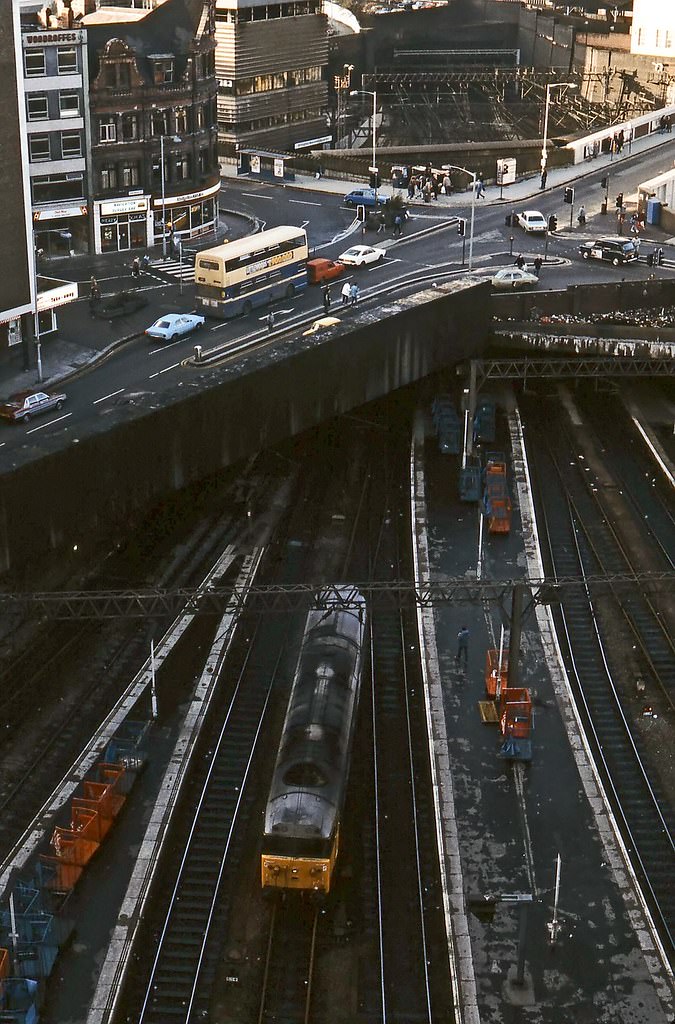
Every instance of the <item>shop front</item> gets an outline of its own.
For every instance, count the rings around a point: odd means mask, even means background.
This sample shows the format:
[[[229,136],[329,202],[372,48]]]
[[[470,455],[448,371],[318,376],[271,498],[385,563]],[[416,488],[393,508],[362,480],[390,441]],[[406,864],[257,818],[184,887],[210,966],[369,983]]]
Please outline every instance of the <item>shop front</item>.
[[[149,196],[136,196],[128,198],[104,201],[94,203],[94,226],[95,248],[97,253],[119,252],[136,249],[140,249],[152,244],[151,239],[152,226]]]
[[[89,229],[88,206],[84,204],[75,206],[57,206],[34,209],[33,214],[35,244],[38,254],[47,258],[53,258],[85,253],[89,253]]]
[[[218,217],[218,194],[220,190],[220,182],[205,190],[181,196],[160,197],[153,199],[154,219],[154,242],[161,245],[164,233],[164,219],[165,219],[167,235],[175,233],[184,239],[194,238],[215,230]]]

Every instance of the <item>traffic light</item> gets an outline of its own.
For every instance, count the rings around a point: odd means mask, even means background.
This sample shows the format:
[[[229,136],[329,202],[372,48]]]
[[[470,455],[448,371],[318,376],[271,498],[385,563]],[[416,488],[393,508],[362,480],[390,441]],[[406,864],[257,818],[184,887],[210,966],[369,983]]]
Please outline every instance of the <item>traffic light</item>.
[[[606,190],[608,187],[609,182],[609,178],[606,176],[601,179],[601,180],[600,184],[602,188]]]
[[[548,219],[548,229],[551,234],[556,231],[558,226],[557,217],[555,214],[551,214]]]
[[[457,232],[460,237],[465,237],[466,233],[466,224],[467,222],[465,218],[459,218],[457,226]]]
[[[375,173],[371,172],[370,175],[370,188],[379,188],[381,185],[381,178],[379,173]]]
[[[574,187],[566,187],[564,191],[564,203],[571,205],[574,203]]]
[[[623,202],[624,196],[623,192],[621,192],[616,196],[615,205],[618,210],[621,210],[623,206]]]

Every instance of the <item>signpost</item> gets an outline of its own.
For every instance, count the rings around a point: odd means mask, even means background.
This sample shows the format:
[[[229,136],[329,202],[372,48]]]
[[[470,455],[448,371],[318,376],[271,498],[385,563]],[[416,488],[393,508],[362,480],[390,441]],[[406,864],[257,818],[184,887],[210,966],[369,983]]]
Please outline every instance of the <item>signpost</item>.
[[[516,179],[516,158],[504,158],[497,161],[496,166],[496,181],[500,188],[500,200],[503,199],[503,189],[504,185],[515,183]]]

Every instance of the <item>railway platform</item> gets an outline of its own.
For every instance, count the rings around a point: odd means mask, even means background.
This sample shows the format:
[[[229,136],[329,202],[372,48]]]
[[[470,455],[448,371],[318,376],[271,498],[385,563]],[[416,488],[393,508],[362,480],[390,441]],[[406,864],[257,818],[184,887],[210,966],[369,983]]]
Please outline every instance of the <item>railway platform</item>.
[[[506,757],[490,687],[493,668],[509,675],[505,656],[499,663],[500,625],[508,625],[511,608],[488,607],[485,602],[471,607],[447,605],[418,613],[424,661],[442,846],[442,885],[447,903],[446,927],[456,940],[457,976],[466,1024],[492,1020],[555,1024],[572,1021],[668,1024],[674,1019],[672,976],[660,963],[657,950],[584,740],[547,607],[533,605],[523,615],[517,685],[532,699],[531,763]],[[514,580],[543,575],[536,548],[536,526],[528,489],[529,475],[519,417],[512,397],[506,391],[499,396],[498,444],[509,453],[513,506],[511,533],[491,536],[486,529],[479,555],[479,506],[461,504],[457,476],[437,447],[430,412],[420,413],[413,448],[412,509],[417,548],[417,572],[423,579],[472,578],[481,564],[483,578]],[[471,635],[466,670],[455,661],[457,630],[466,623]],[[559,856],[559,900],[555,899]],[[524,962],[519,941],[525,933]]]

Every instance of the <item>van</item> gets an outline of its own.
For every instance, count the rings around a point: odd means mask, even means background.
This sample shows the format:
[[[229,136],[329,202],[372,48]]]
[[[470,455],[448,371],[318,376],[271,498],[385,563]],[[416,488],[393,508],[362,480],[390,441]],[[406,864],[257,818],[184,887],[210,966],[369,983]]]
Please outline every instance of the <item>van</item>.
[[[592,242],[585,242],[578,249],[584,260],[597,259],[609,261],[615,266],[638,260],[638,250],[632,239],[620,236],[596,239]]]
[[[338,263],[332,260],[324,258],[317,258],[308,261],[307,266],[308,282],[310,285],[324,283],[340,276],[345,270],[344,264]]]

